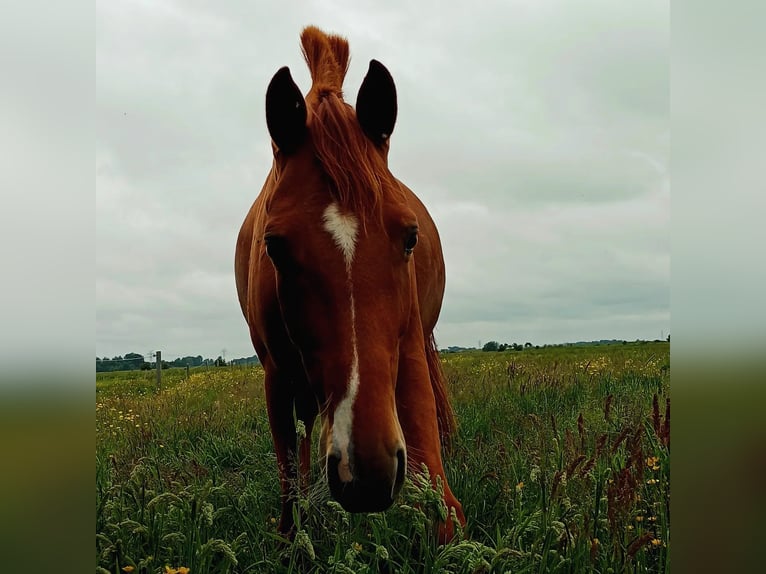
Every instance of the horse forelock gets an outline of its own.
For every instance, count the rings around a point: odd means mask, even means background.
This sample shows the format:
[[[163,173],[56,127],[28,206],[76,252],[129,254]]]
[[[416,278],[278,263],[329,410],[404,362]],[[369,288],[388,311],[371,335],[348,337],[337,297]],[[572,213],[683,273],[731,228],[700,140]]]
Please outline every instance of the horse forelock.
[[[381,217],[381,200],[384,196],[403,197],[403,192],[398,183],[388,169],[386,157],[364,134],[357,120],[355,110],[343,98],[342,86],[350,61],[348,41],[343,37],[326,33],[314,26],[305,27],[301,35],[302,51],[312,77],[312,87],[306,98],[309,115],[308,124],[316,156],[322,167],[334,198],[345,211],[360,215],[363,223],[367,214],[373,213]]]
[[[301,45],[304,58],[309,68],[313,84],[312,91],[319,93],[323,91],[332,91],[342,96],[342,86],[349,64],[349,47],[346,39],[337,35],[329,35],[314,26],[307,26],[301,34]]]

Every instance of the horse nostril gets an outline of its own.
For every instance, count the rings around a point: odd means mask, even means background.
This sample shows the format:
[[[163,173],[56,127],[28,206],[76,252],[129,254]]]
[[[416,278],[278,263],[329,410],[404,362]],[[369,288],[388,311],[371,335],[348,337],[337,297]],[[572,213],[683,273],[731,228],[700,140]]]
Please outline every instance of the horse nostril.
[[[338,469],[340,458],[333,454],[328,454],[326,458],[326,463],[327,475],[329,482],[340,481],[340,478],[338,473]]]
[[[391,497],[393,500],[400,490],[403,484],[406,471],[406,452],[403,448],[399,448],[396,453],[397,462],[395,479]]]

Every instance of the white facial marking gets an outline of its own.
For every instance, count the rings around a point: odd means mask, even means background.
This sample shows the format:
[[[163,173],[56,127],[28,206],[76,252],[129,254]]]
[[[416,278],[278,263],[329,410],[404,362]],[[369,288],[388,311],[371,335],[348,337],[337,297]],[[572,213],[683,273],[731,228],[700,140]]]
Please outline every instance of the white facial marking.
[[[341,458],[338,469],[340,479],[344,482],[350,482],[353,477],[350,464],[349,448],[351,441],[351,433],[353,417],[353,405],[359,386],[359,372],[358,357],[355,334],[352,330],[352,346],[353,352],[351,370],[346,394],[334,412],[333,437],[333,447],[339,451]]]
[[[342,214],[339,210],[337,204],[333,203],[326,208],[323,215],[324,229],[332,235],[335,243],[341,251],[345,262],[349,292],[349,297],[351,321],[351,336],[352,360],[346,393],[335,410],[332,434],[333,450],[339,452],[341,458],[338,468],[339,478],[344,482],[350,482],[353,478],[349,453],[353,416],[353,406],[359,386],[359,366],[355,322],[355,307],[351,269],[358,232],[358,219],[352,215]]]
[[[354,253],[358,232],[358,220],[354,215],[344,214],[340,212],[336,203],[331,203],[325,210],[323,215],[324,229],[331,234],[336,244],[342,250],[350,282],[350,268]]]

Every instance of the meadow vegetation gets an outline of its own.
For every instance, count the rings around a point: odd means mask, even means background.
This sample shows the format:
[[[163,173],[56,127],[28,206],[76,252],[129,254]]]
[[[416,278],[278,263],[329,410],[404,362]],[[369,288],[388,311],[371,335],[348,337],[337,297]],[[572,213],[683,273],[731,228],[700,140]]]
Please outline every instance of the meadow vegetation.
[[[184,368],[163,371],[163,391],[154,392],[154,372],[103,373],[96,380],[96,565],[99,572],[193,573],[218,572],[665,572],[669,570],[670,528],[669,495],[670,462],[669,343],[655,342],[497,352],[467,352],[441,355],[458,421],[458,430],[445,456],[449,484],[463,505],[468,523],[458,539],[444,546],[436,545],[435,520],[447,512],[427,477],[410,476],[395,507],[382,514],[348,515],[330,498],[318,465],[314,463],[314,481],[296,508],[297,534],[290,542],[275,532],[279,509],[279,485],[263,395],[263,371],[251,366],[193,369],[187,380]]]

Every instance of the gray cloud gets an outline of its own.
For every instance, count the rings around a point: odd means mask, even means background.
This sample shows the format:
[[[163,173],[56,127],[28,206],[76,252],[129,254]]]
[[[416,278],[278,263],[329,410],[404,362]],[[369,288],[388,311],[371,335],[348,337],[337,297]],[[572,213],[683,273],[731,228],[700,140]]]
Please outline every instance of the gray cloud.
[[[392,171],[419,194],[440,226],[448,269],[448,288],[437,334],[440,345],[474,345],[480,339],[550,342],[595,338],[652,338],[669,329],[669,231],[668,6],[662,2],[616,5],[609,2],[503,2],[448,6],[443,3],[367,3],[339,1],[296,3],[234,2],[97,3],[97,320],[96,353],[109,355],[158,347],[170,355],[197,354],[240,356],[253,354],[237,302],[233,276],[234,243],[243,217],[257,194],[270,165],[270,148],[263,115],[264,89],[276,69],[287,64],[304,92],[311,85],[297,45],[301,27],[312,23],[349,37],[353,59],[346,83],[346,98],[353,102],[370,58],[383,60],[397,81],[400,111],[390,157]]]

